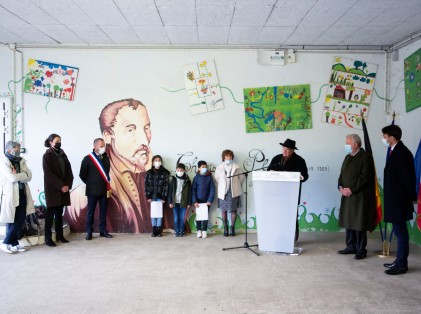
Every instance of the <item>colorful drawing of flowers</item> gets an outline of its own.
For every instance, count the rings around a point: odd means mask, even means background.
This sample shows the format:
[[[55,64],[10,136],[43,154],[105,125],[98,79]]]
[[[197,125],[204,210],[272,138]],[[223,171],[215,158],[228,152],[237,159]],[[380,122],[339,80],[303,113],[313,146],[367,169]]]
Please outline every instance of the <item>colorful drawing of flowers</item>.
[[[201,86],[200,89],[203,94],[206,94],[208,89],[208,88],[205,84],[206,80],[202,79],[198,80],[198,82]]]

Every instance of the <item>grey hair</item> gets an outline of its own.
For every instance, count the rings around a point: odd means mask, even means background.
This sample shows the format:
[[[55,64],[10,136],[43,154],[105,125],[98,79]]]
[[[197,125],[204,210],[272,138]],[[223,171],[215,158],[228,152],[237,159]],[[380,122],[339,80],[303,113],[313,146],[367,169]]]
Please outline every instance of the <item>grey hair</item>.
[[[356,134],[350,134],[345,137],[350,138],[353,140],[354,144],[355,143],[360,147],[362,146],[362,142],[360,136]]]
[[[102,138],[96,138],[93,143],[94,147],[99,141],[104,141],[104,139]]]
[[[6,152],[11,149],[13,149],[17,147],[21,147],[20,143],[19,143],[15,141],[8,141],[5,146],[5,152]]]

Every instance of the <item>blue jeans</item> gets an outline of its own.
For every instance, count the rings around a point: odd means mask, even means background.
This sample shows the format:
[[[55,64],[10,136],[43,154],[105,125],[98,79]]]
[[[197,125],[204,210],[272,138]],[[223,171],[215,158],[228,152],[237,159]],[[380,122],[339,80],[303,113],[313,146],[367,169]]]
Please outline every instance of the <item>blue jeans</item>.
[[[160,227],[162,224],[162,218],[151,218],[152,222],[152,227]]]
[[[16,208],[15,215],[13,223],[6,223],[6,236],[3,242],[4,244],[8,244],[14,246],[19,244],[17,235],[21,230],[26,218],[26,211],[27,201],[25,193],[25,190],[19,190],[19,204]]]
[[[186,208],[182,208],[179,203],[175,203],[173,209],[174,223],[174,227],[176,234],[183,234],[185,227],[185,220],[184,220],[186,212]]]

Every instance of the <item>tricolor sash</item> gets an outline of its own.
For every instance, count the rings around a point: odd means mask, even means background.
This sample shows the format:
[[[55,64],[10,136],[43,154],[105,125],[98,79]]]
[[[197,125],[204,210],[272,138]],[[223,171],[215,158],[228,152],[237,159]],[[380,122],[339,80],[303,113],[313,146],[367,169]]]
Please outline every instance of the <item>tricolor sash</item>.
[[[106,183],[107,187],[107,198],[111,197],[111,191],[110,178],[108,174],[105,171],[102,163],[98,156],[93,152],[88,155],[91,160],[94,164],[99,172]]]

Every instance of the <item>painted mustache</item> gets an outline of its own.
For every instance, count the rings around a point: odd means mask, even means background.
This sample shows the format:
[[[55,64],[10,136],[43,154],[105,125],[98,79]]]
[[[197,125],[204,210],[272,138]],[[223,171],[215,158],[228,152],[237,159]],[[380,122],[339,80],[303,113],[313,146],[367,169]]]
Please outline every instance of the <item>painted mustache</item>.
[[[145,145],[141,145],[135,152],[132,156],[134,158],[138,159],[142,157],[144,154],[147,158],[149,156],[150,152],[150,151],[149,147]]]

